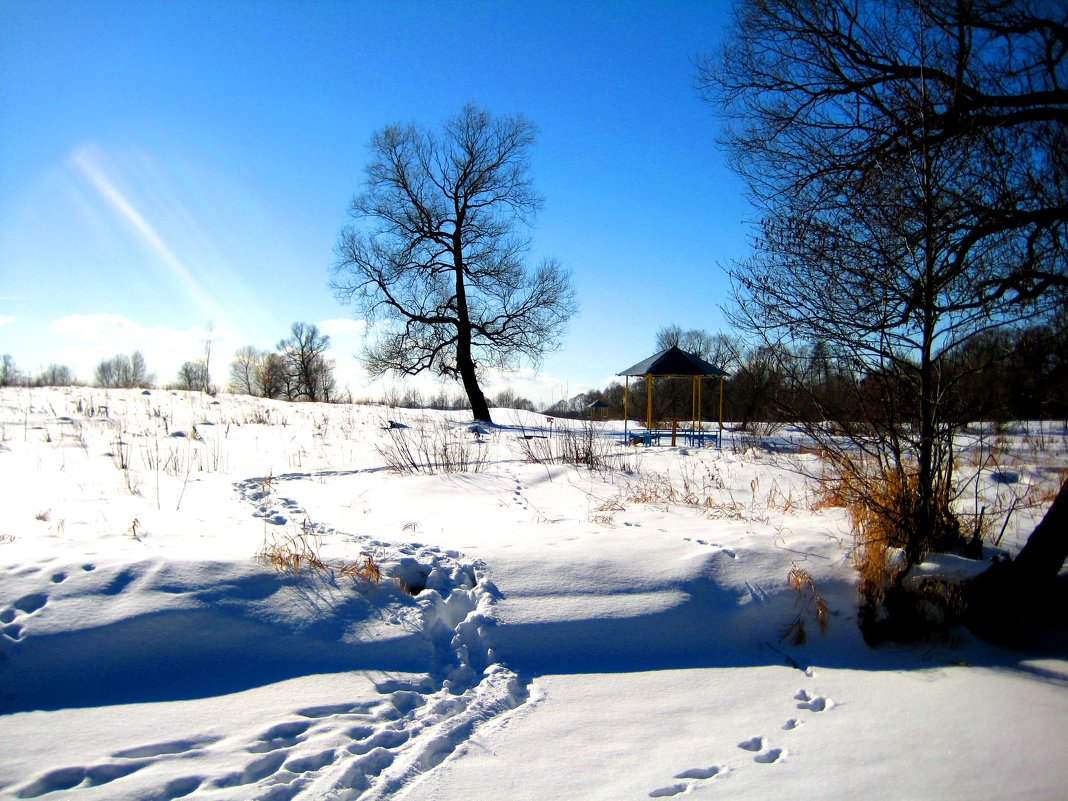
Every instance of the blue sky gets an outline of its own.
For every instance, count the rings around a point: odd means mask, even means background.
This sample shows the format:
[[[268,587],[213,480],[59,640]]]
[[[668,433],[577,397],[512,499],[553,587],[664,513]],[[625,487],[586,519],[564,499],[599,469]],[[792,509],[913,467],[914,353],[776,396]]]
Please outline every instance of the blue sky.
[[[360,190],[372,132],[395,121],[435,126],[470,101],[497,113],[522,113],[539,127],[531,173],[545,204],[533,230],[532,264],[553,255],[572,271],[581,309],[559,352],[547,358],[537,373],[492,378],[490,392],[508,385],[543,403],[603,385],[616,373],[650,354],[656,329],[668,324],[722,331],[727,263],[747,253],[747,223],[753,215],[714,138],[720,121],[695,90],[694,57],[717,46],[729,14],[728,2],[238,2],[0,2],[0,349],[30,373],[52,362],[72,365],[85,381],[102,358],[140,348],[160,383],[173,380],[181,362],[199,357],[211,329],[214,380],[224,382],[231,351],[242,344],[271,348],[296,320],[315,323],[332,335],[339,375],[357,396],[376,394],[355,361],[365,329],[333,296],[328,285],[334,245],[352,196]]]

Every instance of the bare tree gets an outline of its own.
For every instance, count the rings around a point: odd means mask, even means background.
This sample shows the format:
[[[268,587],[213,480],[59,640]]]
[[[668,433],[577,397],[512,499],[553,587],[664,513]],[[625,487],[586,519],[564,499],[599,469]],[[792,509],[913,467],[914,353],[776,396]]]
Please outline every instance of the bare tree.
[[[193,391],[208,391],[204,388],[210,385],[207,361],[203,359],[186,362],[179,368],[176,385],[178,389]]]
[[[529,178],[528,152],[534,140],[535,126],[520,116],[495,117],[471,105],[443,124],[441,136],[412,126],[391,125],[374,134],[364,193],[355,198],[349,212],[357,224],[346,227],[339,238],[333,286],[340,301],[354,304],[369,321],[383,323],[364,357],[368,370],[376,376],[391,371],[412,375],[431,370],[461,381],[476,419],[490,421],[489,408],[479,382],[480,367],[508,367],[525,358],[535,363],[556,346],[576,307],[568,273],[552,259],[529,271],[523,262],[529,241],[526,231],[541,203]]]
[[[257,389],[256,371],[259,364],[264,355],[254,345],[244,345],[237,350],[231,363],[229,373],[230,377],[229,386],[230,391],[236,394],[254,395],[258,394]]]
[[[908,562],[898,579],[929,550],[959,542],[960,529],[952,509],[952,437],[960,421],[950,403],[953,353],[986,331],[1049,315],[1063,305],[1068,279],[1068,133],[1068,13],[1063,5],[1027,0],[942,3],[889,0],[752,0],[741,4],[727,48],[701,64],[700,80],[708,98],[720,105],[730,123],[725,139],[764,216],[753,257],[732,271],[735,304],[731,321],[771,346],[793,388],[805,388],[803,349],[816,342],[857,379],[853,409],[868,410],[853,443],[877,465],[882,489],[868,487],[860,501],[885,520]],[[825,426],[811,426],[855,476],[864,472],[846,449],[836,450]],[[825,405],[820,410],[829,418],[837,412]],[[898,488],[888,502],[886,486]]]
[[[94,372],[96,384],[101,387],[114,388],[128,388],[147,387],[151,385],[154,378],[149,372],[143,356],[138,350],[130,354],[118,354],[110,359],[106,359],[99,363]]]
[[[203,368],[201,376],[201,385],[199,389],[204,392],[210,394],[214,394],[214,390],[211,383],[210,371],[213,336],[215,327],[213,321],[209,321],[205,341],[203,362]]]
[[[335,388],[333,373],[334,363],[325,356],[330,344],[330,337],[320,332],[317,326],[296,321],[291,327],[291,336],[280,341],[277,346],[285,366],[285,375],[287,379],[287,398],[291,400],[305,399],[312,402],[330,401]]]
[[[55,387],[72,385],[75,380],[75,374],[71,367],[64,365],[59,365],[54,363],[48,365],[38,376],[35,383],[41,386],[51,386]]]
[[[16,366],[14,359],[8,354],[3,354],[0,358],[0,386],[14,386],[19,384],[21,380],[21,375]]]
[[[261,357],[256,367],[256,394],[266,398],[273,399],[287,397],[287,387],[290,383],[286,363],[281,354],[270,352],[261,353]]]

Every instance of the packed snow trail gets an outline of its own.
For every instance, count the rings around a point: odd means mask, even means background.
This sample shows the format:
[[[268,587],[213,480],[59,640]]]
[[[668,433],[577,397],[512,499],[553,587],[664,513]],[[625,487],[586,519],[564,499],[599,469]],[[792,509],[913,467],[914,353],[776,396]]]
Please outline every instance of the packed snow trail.
[[[379,675],[372,697],[357,692],[354,701],[293,708],[292,714],[254,734],[201,734],[125,748],[91,764],[50,768],[14,789],[13,798],[35,798],[62,791],[65,798],[124,798],[121,778],[143,771],[158,770],[169,776],[152,798],[269,799],[371,799],[391,797],[448,757],[484,723],[511,711],[528,700],[527,688],[510,669],[496,663],[488,639],[497,594],[483,564],[437,548],[372,540],[304,521],[299,533],[317,540],[342,540],[360,553],[373,554],[383,572],[382,586],[348,582],[327,569],[286,577],[259,566],[146,560],[132,563],[25,567],[8,576],[27,588],[3,613],[5,640],[12,644],[4,665],[4,712],[152,702],[181,702],[329,672]],[[265,521],[266,533],[307,515],[294,500],[275,496],[269,481],[259,478],[237,483],[235,488]],[[71,613],[89,617],[84,628],[50,632],[49,627]],[[106,602],[79,608],[79,600],[94,596]],[[24,636],[39,621],[37,637]],[[242,765],[232,757],[247,753]]]

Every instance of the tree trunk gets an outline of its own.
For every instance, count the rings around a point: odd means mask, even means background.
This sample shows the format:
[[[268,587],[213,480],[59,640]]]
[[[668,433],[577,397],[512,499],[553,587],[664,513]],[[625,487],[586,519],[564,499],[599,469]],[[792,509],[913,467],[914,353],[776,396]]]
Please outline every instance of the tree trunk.
[[[458,370],[466,393],[470,402],[475,420],[490,423],[492,422],[487,401],[478,383],[475,366],[471,353],[470,330],[459,332],[456,357]]]
[[[1063,624],[1063,611],[1050,604],[1057,592],[1057,580],[1068,554],[1068,480],[1066,480],[1047,512],[1015,560],[996,562],[986,571],[964,587],[964,599],[966,603],[966,623],[977,633],[989,639],[1013,645],[1027,645],[1041,625],[1052,622]]]
[[[456,304],[459,323],[457,331],[456,364],[461,380],[470,403],[475,420],[488,423],[492,422],[487,402],[478,382],[476,368],[472,351],[472,330],[467,303],[464,271],[462,243],[459,224],[454,237],[453,253],[456,282]],[[458,219],[462,219],[462,215],[458,213]]]

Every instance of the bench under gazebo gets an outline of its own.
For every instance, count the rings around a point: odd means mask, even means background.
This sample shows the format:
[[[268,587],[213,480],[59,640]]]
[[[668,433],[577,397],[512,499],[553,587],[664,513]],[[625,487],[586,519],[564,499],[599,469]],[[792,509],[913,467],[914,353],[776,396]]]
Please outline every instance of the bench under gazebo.
[[[724,381],[728,374],[723,370],[690,353],[673,346],[644,360],[617,374],[625,377],[624,409],[625,435],[629,441],[629,377],[641,377],[645,379],[646,391],[646,431],[635,436],[647,444],[659,443],[660,437],[670,433],[673,446],[679,433],[688,439],[691,445],[701,445],[706,437],[713,437],[719,445],[723,424],[723,393]],[[674,425],[670,432],[658,430],[654,424],[653,415],[653,398],[654,382],[655,378],[690,378],[692,382],[692,400],[691,429],[679,432]],[[703,431],[702,414],[702,385],[704,377],[715,377],[719,379],[719,404],[718,429],[713,433]]]

